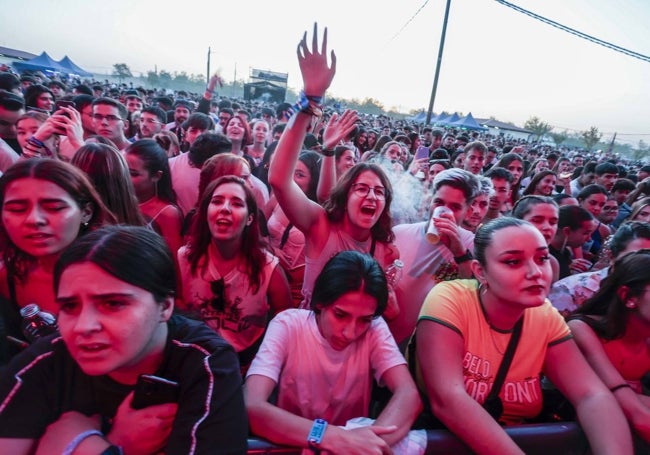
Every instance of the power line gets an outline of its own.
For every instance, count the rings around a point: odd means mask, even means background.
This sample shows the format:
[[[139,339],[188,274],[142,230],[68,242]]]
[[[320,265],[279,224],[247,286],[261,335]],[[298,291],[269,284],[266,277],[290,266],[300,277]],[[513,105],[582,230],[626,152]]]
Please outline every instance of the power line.
[[[564,25],[531,12],[504,0],[495,0],[496,2],[513,9],[519,12],[527,15],[535,19],[589,41],[615,51],[638,59],[650,63],[650,57],[624,48],[597,38]]]
[[[421,6],[407,21],[400,29],[386,44],[387,45],[389,44],[399,36],[404,29],[410,24],[426,5],[428,4],[429,0],[426,0]]]

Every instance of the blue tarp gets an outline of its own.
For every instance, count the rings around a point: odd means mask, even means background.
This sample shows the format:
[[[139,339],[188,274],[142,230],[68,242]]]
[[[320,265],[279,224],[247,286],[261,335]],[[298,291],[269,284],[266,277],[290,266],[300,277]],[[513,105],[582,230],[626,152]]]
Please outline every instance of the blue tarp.
[[[15,69],[20,72],[29,70],[36,71],[63,72],[67,72],[66,68],[62,66],[54,60],[44,51],[42,54],[30,60],[23,62],[15,62],[12,64]]]
[[[73,74],[84,77],[91,77],[94,75],[84,70],[78,66],[66,55],[64,58],[57,62],[61,66],[67,69],[67,73]]]
[[[447,123],[448,126],[459,127],[464,129],[475,130],[486,130],[488,129],[478,124],[475,120],[470,112],[468,115],[455,121],[456,122]]]

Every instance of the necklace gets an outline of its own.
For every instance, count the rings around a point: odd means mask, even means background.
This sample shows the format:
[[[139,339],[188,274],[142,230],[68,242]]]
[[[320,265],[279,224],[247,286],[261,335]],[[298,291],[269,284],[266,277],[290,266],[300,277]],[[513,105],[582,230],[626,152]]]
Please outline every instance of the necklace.
[[[493,345],[497,352],[501,355],[505,355],[505,348],[502,350],[496,340],[494,334],[494,330],[490,324],[489,330],[490,336],[492,340]]]

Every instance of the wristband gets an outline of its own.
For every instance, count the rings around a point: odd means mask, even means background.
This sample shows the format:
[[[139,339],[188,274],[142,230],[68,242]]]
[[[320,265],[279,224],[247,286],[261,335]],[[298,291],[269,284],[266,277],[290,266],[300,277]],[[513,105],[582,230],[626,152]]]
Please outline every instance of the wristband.
[[[633,388],[627,383],[623,383],[618,385],[617,385],[610,388],[609,390],[613,393],[620,389],[625,388]]]
[[[460,256],[454,256],[454,261],[459,265],[463,263],[473,259],[473,256],[469,249],[462,255]]]
[[[97,430],[87,430],[77,435],[65,448],[62,453],[62,455],[72,455],[73,453],[84,440],[92,436],[98,436],[103,437],[103,433]]]
[[[322,108],[323,97],[317,96],[309,96],[302,92],[301,91],[299,99],[289,110],[293,116],[296,112],[301,112],[309,115],[318,117],[322,117],[323,113]]]
[[[26,141],[29,143],[37,147],[45,147],[45,144],[41,141],[37,139],[33,136],[32,136]]]
[[[331,157],[335,155],[335,150],[333,149],[322,149],[318,151],[320,154],[327,157]]]
[[[309,447],[313,450],[318,450],[318,446],[321,444],[323,436],[327,427],[328,423],[323,419],[315,419],[312,426],[311,430],[307,438],[307,442]]]

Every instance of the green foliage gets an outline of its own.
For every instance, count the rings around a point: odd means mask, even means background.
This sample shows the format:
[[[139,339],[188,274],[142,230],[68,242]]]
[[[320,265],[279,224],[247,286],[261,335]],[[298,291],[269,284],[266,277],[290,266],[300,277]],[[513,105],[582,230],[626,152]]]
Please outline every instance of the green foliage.
[[[551,131],[552,127],[548,123],[543,121],[536,116],[533,116],[527,120],[524,125],[524,128],[532,131],[537,138],[537,143],[541,140],[544,135]]]
[[[587,150],[591,150],[600,140],[602,137],[602,133],[600,133],[597,127],[593,126],[586,130],[581,133],[581,138],[584,143]]]
[[[117,77],[120,81],[120,83],[123,79],[133,77],[133,76],[129,67],[126,63],[117,63],[113,65],[113,72],[112,74]]]
[[[560,145],[561,144],[567,140],[569,136],[568,137],[567,131],[563,131],[565,132],[559,133],[549,132],[548,135],[552,138],[558,148]]]

